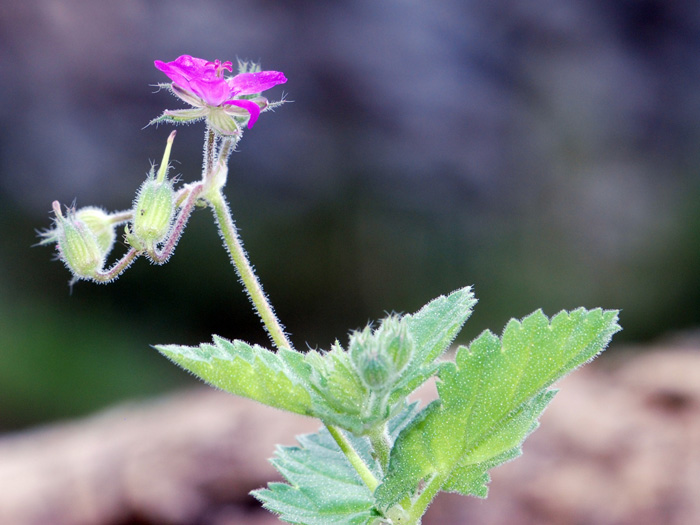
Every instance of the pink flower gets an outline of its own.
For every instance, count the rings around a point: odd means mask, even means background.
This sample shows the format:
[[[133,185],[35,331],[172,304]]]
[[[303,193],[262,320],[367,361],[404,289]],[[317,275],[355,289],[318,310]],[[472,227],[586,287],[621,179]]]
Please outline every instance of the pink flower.
[[[193,107],[193,109],[165,111],[163,115],[153,121],[189,122],[205,118],[216,131],[224,135],[236,135],[240,133],[240,124],[247,121],[247,126],[252,128],[261,112],[272,107],[265,97],[259,96],[262,92],[287,81],[283,73],[275,71],[257,71],[254,66],[250,72],[247,64],[241,64],[242,72],[232,77],[223,75],[227,71],[232,72],[232,62],[211,62],[187,55],[183,55],[171,62],[154,61],[155,67],[165,73],[173,82],[166,86],[178,97]]]

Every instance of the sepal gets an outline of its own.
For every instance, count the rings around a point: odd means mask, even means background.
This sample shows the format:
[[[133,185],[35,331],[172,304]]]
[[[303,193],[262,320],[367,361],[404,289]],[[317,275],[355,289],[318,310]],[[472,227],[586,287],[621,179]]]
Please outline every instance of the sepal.
[[[152,170],[148,177],[138,190],[133,209],[133,218],[129,234],[138,242],[131,243],[148,248],[152,248],[167,238],[172,226],[175,212],[175,192],[170,181],[166,180],[160,182],[156,180]]]
[[[45,242],[56,241],[60,258],[73,275],[75,280],[82,279],[95,279],[104,266],[106,255],[112,246],[114,233],[109,231],[110,226],[104,224],[103,219],[108,220],[105,213],[95,208],[77,211],[69,209],[64,217],[58,201],[54,201],[53,206],[55,217],[55,224],[53,229],[45,235]]]

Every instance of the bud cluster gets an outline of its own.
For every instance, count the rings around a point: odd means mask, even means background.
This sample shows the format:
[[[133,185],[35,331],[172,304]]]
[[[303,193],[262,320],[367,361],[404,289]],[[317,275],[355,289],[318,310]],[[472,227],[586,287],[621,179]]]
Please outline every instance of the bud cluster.
[[[229,213],[221,191],[227,180],[227,161],[241,137],[243,127],[252,128],[262,112],[271,110],[285,101],[270,102],[261,93],[288,81],[280,71],[263,71],[258,65],[245,62],[239,63],[239,73],[232,76],[233,64],[229,61],[211,61],[183,54],[172,62],[156,60],[153,65],[171,79],[171,83],[159,84],[193,107],[187,109],[167,110],[150,124],[165,122],[177,124],[205,120],[204,168],[201,181],[186,185],[176,192],[172,180],[168,180],[169,158],[176,131],[171,132],[158,173],[153,168],[137,192],[132,209],[127,212],[107,213],[97,208],[68,209],[65,217],[58,202],[54,203],[54,228],[41,234],[43,238],[40,244],[55,244],[61,259],[73,275],[72,282],[83,279],[106,283],[116,278],[139,256],[144,255],[156,264],[163,264],[171,255],[194,207],[203,202],[209,204],[217,215]],[[124,240],[129,250],[106,270],[105,265],[116,239],[115,227],[125,223]]]
[[[169,254],[164,254],[158,249],[173,233],[173,223],[177,206],[177,197],[172,181],[167,179],[170,152],[175,135],[173,131],[168,140],[162,163],[157,173],[153,167],[138,191],[132,209],[125,212],[108,213],[97,207],[69,208],[64,215],[57,200],[52,205],[55,217],[53,228],[41,234],[43,238],[40,244],[55,244],[60,258],[73,275],[72,282],[83,279],[104,282],[112,281],[139,255],[144,254],[156,262],[163,262]],[[125,241],[132,249],[109,269],[105,270],[105,263],[116,241],[116,227],[125,223]]]
[[[382,321],[381,325],[374,331],[369,327],[351,334],[347,352],[336,342],[329,353],[311,352],[307,353],[307,361],[311,367],[311,380],[315,390],[335,413],[330,418],[335,418],[336,423],[358,434],[371,432],[401,409],[405,395],[396,395],[405,389],[405,373],[415,353],[415,346],[406,319],[396,316],[390,316]],[[363,422],[356,425],[357,417]]]
[[[412,338],[408,330],[406,322],[396,316],[389,316],[383,320],[379,328],[374,332],[368,327],[351,335],[349,346],[350,358],[360,378],[367,387],[376,392],[383,392],[388,391],[395,385],[414,353],[414,347]]]

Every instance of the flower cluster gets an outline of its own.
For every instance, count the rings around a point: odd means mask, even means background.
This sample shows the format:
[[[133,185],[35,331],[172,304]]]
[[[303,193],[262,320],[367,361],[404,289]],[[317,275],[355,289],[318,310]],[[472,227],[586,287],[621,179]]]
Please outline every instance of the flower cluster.
[[[275,71],[261,71],[258,65],[239,63],[239,73],[232,76],[232,62],[210,61],[183,54],[172,62],[154,61],[155,67],[166,74],[173,82],[161,85],[190,105],[191,109],[167,110],[151,123],[165,122],[176,123],[206,120],[203,179],[175,190],[176,179],[167,179],[170,154],[175,135],[174,130],[169,136],[161,164],[156,174],[154,165],[141,187],[130,210],[109,213],[95,207],[67,208],[64,214],[58,201],[53,202],[54,220],[53,227],[41,233],[40,245],[55,245],[59,256],[73,275],[72,283],[82,279],[98,282],[110,282],[120,275],[136,258],[144,256],[157,265],[165,263],[172,253],[194,208],[206,203],[216,210],[226,206],[221,191],[226,182],[228,158],[242,135],[242,126],[253,127],[261,112],[274,108],[284,101],[270,103],[261,93],[288,80],[283,73]],[[129,251],[109,267],[105,267],[115,243],[117,226],[124,226],[123,243]]]
[[[253,127],[261,112],[274,107],[261,93],[287,80],[283,73],[275,71],[260,71],[258,66],[243,63],[239,64],[240,72],[234,76],[226,76],[225,72],[232,72],[232,63],[217,60],[213,62],[183,54],[172,62],[154,61],[155,67],[163,72],[173,81],[169,84],[160,84],[192,107],[192,109],[168,110],[152,122],[192,122],[203,118],[219,135],[230,136],[240,134],[242,125],[247,123],[247,127]]]

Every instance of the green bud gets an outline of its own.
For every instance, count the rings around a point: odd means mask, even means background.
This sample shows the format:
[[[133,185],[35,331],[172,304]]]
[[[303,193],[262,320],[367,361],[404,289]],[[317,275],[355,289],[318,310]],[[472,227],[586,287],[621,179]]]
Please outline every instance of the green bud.
[[[383,348],[391,361],[393,366],[393,372],[397,375],[401,373],[412,358],[414,351],[414,344],[406,322],[399,318],[392,316],[386,318],[382,323],[376,334],[381,348]]]
[[[373,390],[381,391],[388,383],[391,373],[389,362],[384,354],[370,352],[365,354],[359,363],[358,370],[360,377],[367,387]]]
[[[66,218],[62,215],[59,202],[55,201],[53,206],[56,217],[56,225],[55,229],[59,253],[61,258],[75,277],[87,279],[94,278],[103,267],[106,251],[101,248],[100,243],[94,232],[88,227],[86,223],[78,219],[76,212],[69,212]]]
[[[175,211],[175,193],[171,183],[167,178],[167,174],[169,167],[169,158],[176,133],[174,130],[168,137],[163,157],[157,175],[153,168],[147,179],[139,189],[133,208],[132,229],[126,228],[128,242],[136,249],[150,249],[164,240],[170,232]]]
[[[133,217],[131,233],[138,241],[147,247],[152,247],[164,240],[169,233],[172,225],[175,208],[175,193],[169,180],[157,181],[152,174],[139,189],[133,210]]]
[[[364,355],[371,350],[373,343],[373,338],[371,329],[368,325],[364,330],[353,332],[350,338],[349,345],[349,351],[351,360],[357,368]]]
[[[95,236],[99,247],[105,256],[111,251],[116,238],[116,234],[114,224],[107,213],[100,209],[95,207],[85,207],[76,211],[75,216],[76,219],[86,225]]]

